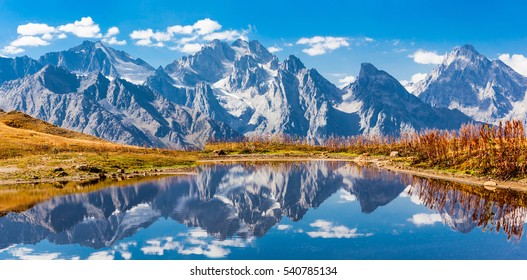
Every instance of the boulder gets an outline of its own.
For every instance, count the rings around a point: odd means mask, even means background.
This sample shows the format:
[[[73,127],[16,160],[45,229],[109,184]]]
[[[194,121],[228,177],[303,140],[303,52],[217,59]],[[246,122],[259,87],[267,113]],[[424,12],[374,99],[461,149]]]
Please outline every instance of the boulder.
[[[226,152],[225,151],[220,149],[221,150],[215,150],[214,149],[213,154],[217,156],[222,156],[226,155]]]

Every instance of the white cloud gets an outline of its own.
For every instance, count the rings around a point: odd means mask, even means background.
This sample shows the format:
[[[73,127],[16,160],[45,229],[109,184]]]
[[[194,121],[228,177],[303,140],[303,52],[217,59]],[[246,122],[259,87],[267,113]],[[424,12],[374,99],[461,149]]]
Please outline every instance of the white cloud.
[[[113,37],[109,38],[104,38],[102,41],[110,45],[126,45],[126,40],[117,40],[116,37]]]
[[[124,45],[126,44],[126,40],[118,40],[116,37],[120,32],[119,28],[114,26],[114,27],[109,28],[107,32],[103,37],[102,41],[110,45]]]
[[[9,45],[10,46],[5,46],[2,50],[3,53],[10,54],[17,54],[21,53],[25,51],[24,49]]]
[[[49,34],[55,32],[55,28],[46,24],[36,23],[30,23],[23,25],[19,25],[17,28],[17,33],[23,36],[31,36]]]
[[[209,34],[217,30],[219,30],[223,27],[216,21],[214,21],[208,18],[206,18],[202,20],[198,20],[193,26],[194,30],[196,30],[198,35],[204,35]]]
[[[349,46],[349,42],[348,42],[347,38],[342,37],[320,36],[315,36],[311,38],[302,38],[297,41],[296,44],[301,45],[306,45],[310,47],[301,50],[305,53],[311,56],[314,56],[324,54],[327,52],[332,51],[341,47],[345,47]]]
[[[277,226],[277,229],[281,231],[285,231],[291,229],[292,227],[291,225],[287,225],[281,224]]]
[[[302,51],[310,56],[314,56],[321,55],[326,53],[326,51],[322,46],[318,45],[310,48],[304,49]]]
[[[38,46],[48,46],[53,39],[63,39],[67,38],[67,34],[72,34],[77,37],[84,38],[102,38],[103,41],[109,44],[118,45],[122,45],[126,44],[126,40],[118,40],[116,36],[119,34],[119,30],[117,26],[110,27],[104,36],[101,34],[99,25],[95,23],[91,17],[84,17],[79,20],[56,27],[54,27],[44,23],[30,23],[18,26],[17,28],[18,38],[13,41],[2,49],[2,53],[12,54],[16,54],[26,51],[21,46],[35,47]]]
[[[438,55],[437,52],[433,51],[418,50],[412,54],[409,55],[410,58],[413,58],[414,62],[421,64],[441,64],[445,57],[445,55]]]
[[[203,255],[209,258],[221,258],[227,256],[231,251],[227,247],[245,248],[252,240],[252,239],[245,240],[240,238],[221,240],[216,240],[212,237],[204,230],[199,228],[189,230],[189,232],[178,234],[177,237],[166,237],[153,239],[146,241],[147,245],[140,249],[144,254],[151,255],[163,255],[169,251],[175,251],[180,254],[185,255]]]
[[[137,40],[135,44],[139,46],[158,47],[162,47],[166,45],[163,42],[171,40],[171,33],[166,33],[159,31],[154,32],[152,29],[147,29],[145,30],[135,30],[130,34],[130,38]]]
[[[101,251],[93,253],[88,257],[88,260],[113,260],[114,258],[114,252],[106,251]]]
[[[114,27],[109,28],[105,36],[106,37],[110,37],[118,35],[120,33],[119,28],[114,26]]]
[[[167,28],[167,32],[171,33],[172,34],[183,34],[187,35],[192,34],[193,30],[194,32],[194,27],[189,25],[183,26],[179,25],[175,25]]]
[[[91,17],[84,17],[80,20],[73,22],[75,23],[70,23],[65,25],[57,26],[57,30],[68,33],[71,33],[78,37],[83,38],[101,38],[102,36],[99,25],[95,23]]]
[[[211,33],[207,35],[203,36],[203,40],[210,41],[218,39],[219,40],[225,40],[230,41],[238,39],[247,40],[247,38],[245,34],[244,33],[246,32],[241,32],[234,30],[226,30],[228,31],[217,32]]]
[[[210,258],[221,258],[227,256],[230,252],[231,251],[220,246],[214,245],[210,245],[206,247],[194,247],[184,248],[180,250],[177,252],[183,255],[202,255],[206,256]]]
[[[39,37],[31,36],[22,36],[13,41],[10,45],[15,47],[30,46],[45,46],[50,44],[46,41]]]
[[[410,81],[406,80],[401,80],[400,82],[407,91],[411,93],[417,88],[417,83],[418,83],[426,78],[427,74],[425,73],[417,73],[413,75],[412,76]]]
[[[273,47],[269,47],[268,50],[270,53],[274,53],[282,51],[283,49],[279,47],[271,46]]]
[[[317,231],[312,231],[306,232],[310,237],[315,238],[350,238],[367,237],[373,235],[370,233],[357,233],[357,228],[350,229],[345,226],[339,226],[333,225],[333,223],[329,221],[323,220],[316,220],[315,222],[310,224],[310,226],[317,229]]]
[[[52,40],[53,39],[53,35],[49,33],[43,35],[42,34],[41,39],[48,41]]]
[[[369,37],[365,37],[364,40],[365,42],[370,43],[376,41],[374,39]]]
[[[148,29],[144,30],[135,30],[130,34],[130,38],[142,40],[149,39],[152,37],[153,37],[153,30],[151,29]]]
[[[156,47],[167,47],[171,50],[179,51],[188,54],[193,54],[199,51],[207,41],[211,41],[216,39],[221,40],[230,41],[238,39],[248,40],[247,35],[251,29],[247,30],[227,30],[221,31],[222,26],[216,21],[206,18],[197,21],[191,25],[173,25],[166,28],[166,31],[155,31],[151,28],[139,30],[135,30],[130,33],[130,38],[134,40],[134,44],[139,46]]]
[[[171,26],[167,28],[167,32],[173,35],[178,34],[189,35],[195,33],[199,35],[205,35],[210,34],[216,31],[221,29],[223,27],[216,21],[212,20],[208,18],[204,18],[206,19],[199,20],[192,25],[187,25],[183,26],[181,25],[177,25]]]
[[[439,214],[432,214],[418,213],[420,214],[415,214],[409,219],[407,220],[409,221],[415,225],[418,226],[432,225],[439,222],[442,222],[441,215]]]
[[[500,54],[498,58],[517,72],[522,75],[527,77],[527,58],[523,55],[519,54],[515,54],[511,55],[507,53],[505,54]]]
[[[129,250],[130,247],[133,246],[137,246],[137,242],[133,241],[129,242],[121,243],[113,247],[114,250],[120,253],[122,257],[126,260],[128,260],[132,258],[132,254]]]
[[[199,36],[196,35],[191,37],[186,37],[178,39],[177,42],[179,44],[183,44],[181,45],[189,43],[194,42],[199,39]]]
[[[349,75],[351,76],[346,76],[338,80],[338,81],[340,85],[340,87],[346,86],[347,85],[356,81],[356,78],[357,77]]]
[[[157,255],[161,256],[164,255],[164,252],[167,251],[175,250],[182,247],[179,242],[175,241],[174,241],[172,237],[166,237],[168,238],[160,239],[149,240],[145,243],[149,244],[146,246],[141,248],[141,250],[144,254],[151,255]]]
[[[184,45],[173,48],[170,49],[175,50],[189,54],[193,54],[201,50],[203,46],[201,44],[197,43],[191,43],[187,44],[184,44]]]
[[[413,82],[414,84],[419,82],[425,79],[427,75],[426,73],[417,73],[413,75],[412,75],[411,80],[412,84]]]
[[[57,259],[60,255],[60,253],[34,253],[34,250],[29,248],[21,247],[22,248],[18,248],[10,249],[9,251],[12,256],[17,257],[22,260],[53,260]]]

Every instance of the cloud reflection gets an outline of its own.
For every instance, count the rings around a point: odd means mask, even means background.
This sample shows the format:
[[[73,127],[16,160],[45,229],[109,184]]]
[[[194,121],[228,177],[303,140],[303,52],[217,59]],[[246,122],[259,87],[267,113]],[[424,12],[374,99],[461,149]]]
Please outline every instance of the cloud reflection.
[[[30,248],[22,247],[18,247],[20,248],[14,248],[9,251],[10,252],[12,256],[16,257],[22,260],[54,260],[59,258],[60,254],[61,253],[34,253],[34,250]]]
[[[433,214],[419,213],[413,215],[412,218],[411,218],[407,220],[419,227],[421,226],[432,225],[439,222],[443,222],[440,214]]]
[[[179,234],[176,238],[172,237],[166,237],[153,239],[146,241],[147,245],[141,248],[142,252],[147,255],[156,255],[161,256],[170,251],[175,251],[182,255],[202,255],[211,258],[224,258],[232,252],[228,247],[245,248],[249,243],[253,242],[251,238],[246,240],[240,238],[221,240],[216,240],[212,237],[208,235],[206,231],[199,228],[190,230],[188,233]]]
[[[357,228],[350,229],[345,226],[341,225],[333,225],[333,223],[329,221],[323,220],[316,220],[315,222],[310,224],[310,226],[317,229],[317,231],[310,231],[306,233],[313,238],[352,238],[365,237],[372,236],[372,233],[357,233]]]

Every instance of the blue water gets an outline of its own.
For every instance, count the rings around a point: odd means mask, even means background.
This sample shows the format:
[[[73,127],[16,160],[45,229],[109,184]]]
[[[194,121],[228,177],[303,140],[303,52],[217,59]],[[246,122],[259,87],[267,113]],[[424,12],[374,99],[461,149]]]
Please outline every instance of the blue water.
[[[197,175],[181,176],[157,179],[124,187],[107,188],[96,192],[58,197],[39,204],[21,213],[10,213],[0,219],[0,259],[527,259],[527,246],[523,232],[526,210],[521,207],[486,198],[485,191],[479,191],[477,195],[461,186],[420,179],[347,163],[321,162],[213,165],[200,167]]]

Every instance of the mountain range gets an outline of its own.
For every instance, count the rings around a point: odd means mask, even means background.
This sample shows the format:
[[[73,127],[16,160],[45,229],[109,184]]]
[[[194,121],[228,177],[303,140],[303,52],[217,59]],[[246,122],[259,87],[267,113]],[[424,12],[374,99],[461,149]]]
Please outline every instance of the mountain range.
[[[239,140],[245,137],[285,135],[322,144],[329,136],[344,137],[359,135],[376,136],[397,136],[407,132],[416,132],[426,129],[455,129],[468,122],[484,122],[493,124],[512,118],[527,119],[527,78],[522,76],[500,61],[490,61],[469,45],[456,48],[446,56],[445,60],[422,81],[413,86],[412,94],[389,74],[368,63],[363,63],[357,80],[341,89],[335,86],[314,69],[309,69],[296,57],[292,55],[281,61],[257,41],[237,40],[230,44],[216,39],[193,55],[183,57],[156,69],[143,60],[107,46],[101,42],[85,41],[80,45],[64,51],[45,54],[37,60],[28,57],[0,58],[0,110],[18,110],[59,126],[121,143],[144,146],[180,149],[200,149],[210,140]]]

